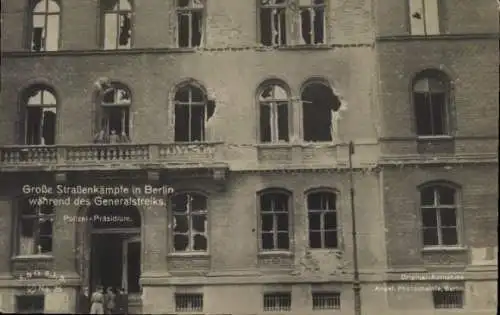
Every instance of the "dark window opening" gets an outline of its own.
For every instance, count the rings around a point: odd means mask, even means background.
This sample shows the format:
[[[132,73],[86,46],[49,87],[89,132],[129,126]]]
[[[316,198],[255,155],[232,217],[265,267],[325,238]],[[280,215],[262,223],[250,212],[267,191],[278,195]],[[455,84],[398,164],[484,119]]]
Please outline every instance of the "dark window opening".
[[[333,193],[328,193],[320,192],[318,193],[312,193],[308,195],[307,200],[309,227],[309,246],[314,249],[321,248],[338,248],[338,229],[336,205],[336,195]]]
[[[30,49],[35,52],[46,51],[54,51],[58,50],[59,42],[60,7],[56,1],[50,0],[42,0],[38,1],[30,1],[33,5],[31,25],[31,38]]]
[[[22,295],[20,296],[16,296],[16,313],[25,314],[40,314],[44,313],[45,309],[45,295]]]
[[[325,6],[324,1],[314,1],[310,6],[306,7],[301,7],[300,12],[300,16],[302,39],[305,44],[324,44],[325,13]]]
[[[291,293],[287,292],[277,292],[275,293],[268,293],[264,294],[263,299],[264,311],[274,312],[285,311],[291,311]]]
[[[330,88],[323,84],[317,83],[315,84],[310,84],[304,88],[301,96],[303,107],[303,136],[305,141],[318,142],[324,142],[333,140],[332,118],[333,112],[339,111],[340,101]]]
[[[176,312],[203,312],[203,294],[183,294],[175,293],[175,306]]]
[[[203,34],[203,12],[204,6],[201,0],[186,0],[184,1],[178,1],[177,13],[178,45],[180,47],[197,47],[201,46]]]
[[[289,215],[289,196],[282,193],[267,193],[260,196],[261,238],[261,246],[262,250],[287,250],[290,248]]]
[[[103,96],[99,117],[99,131],[95,136],[94,142],[98,143],[125,143],[130,142],[130,119],[131,93],[125,88],[116,86],[108,90]]]
[[[129,46],[129,42],[131,38],[131,22],[130,15],[128,14],[120,14],[120,29],[118,37],[119,45],[120,46]]]
[[[38,199],[34,198],[29,200],[27,199],[22,199],[19,204],[20,213],[19,216],[19,228],[18,255],[32,255],[48,253],[52,253],[53,231],[53,223],[55,219],[54,206],[46,197],[41,197]]]
[[[57,102],[53,93],[47,89],[42,87],[31,89],[26,96],[25,102],[25,144],[30,145],[55,145],[56,129],[56,120]]]
[[[33,36],[32,49],[34,52],[38,52],[42,51],[44,47],[43,46],[44,39],[43,36],[43,28],[37,27],[36,26],[33,30]]]
[[[266,46],[285,45],[287,41],[287,31],[286,8],[286,2],[282,0],[261,0],[260,17],[260,31],[261,43]]]
[[[103,42],[104,49],[126,49],[131,48],[132,34],[132,4],[127,0],[107,0],[102,2],[103,22]]]
[[[443,186],[427,187],[421,190],[420,195],[423,237],[424,246],[451,246],[458,245],[459,241],[457,213],[456,194],[455,190],[449,187]]]
[[[172,217],[173,224],[172,228],[173,234],[173,247],[174,251],[182,252],[183,251],[206,251],[208,248],[208,244],[207,197],[197,194],[178,194],[173,197],[171,201]]]
[[[287,142],[289,141],[289,126],[290,116],[288,108],[289,104],[288,93],[281,87],[277,85],[269,85],[263,89],[259,97],[260,105],[260,138],[261,142],[278,142],[282,141]]]
[[[205,132],[206,122],[208,118],[207,107],[207,103],[205,95],[201,89],[189,85],[179,89],[175,96],[175,142],[184,142],[205,141]],[[208,109],[212,111],[212,116],[215,109],[214,102]]]
[[[459,290],[451,291],[442,290],[433,291],[433,298],[434,308],[439,309],[460,309],[464,307],[463,295],[463,291],[457,291]]]
[[[447,109],[448,89],[444,82],[434,78],[431,77],[418,80],[414,86],[413,97],[414,101],[417,135],[424,136],[429,136],[444,135],[448,133],[448,113]]]

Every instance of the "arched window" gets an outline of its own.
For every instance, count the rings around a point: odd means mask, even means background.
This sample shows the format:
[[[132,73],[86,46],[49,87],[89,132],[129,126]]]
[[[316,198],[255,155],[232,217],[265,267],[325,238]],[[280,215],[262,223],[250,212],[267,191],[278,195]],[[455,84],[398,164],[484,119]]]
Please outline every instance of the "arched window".
[[[440,72],[434,71],[424,71],[416,77],[413,86],[413,102],[415,110],[416,126],[417,135],[422,136],[436,136],[449,134],[450,130],[449,110],[450,94],[450,84],[445,75]]]
[[[26,198],[22,198],[18,204],[18,232],[17,255],[26,255],[47,254],[52,252],[53,228],[53,223],[55,218],[54,205],[44,198],[34,198],[30,199]]]
[[[457,193],[455,188],[442,184],[433,184],[421,188],[420,193],[420,204],[422,220],[423,238],[423,246],[455,246],[459,244],[458,214]]]
[[[127,49],[131,48],[132,28],[132,14],[133,8],[131,2],[127,0],[102,0],[101,4],[103,24],[103,46],[105,50]]]
[[[204,4],[205,0],[177,0],[177,39],[179,47],[197,47],[201,45],[203,34],[203,20]]]
[[[57,100],[52,89],[46,86],[40,85],[29,87],[24,95],[24,126],[25,144],[30,145],[54,145],[56,136],[56,122]]]
[[[260,194],[259,198],[260,216],[260,238],[261,242],[260,246],[262,251],[284,250],[290,250],[290,212],[291,200],[289,193],[277,191],[268,191]]]
[[[118,83],[113,83],[110,88],[103,93],[100,106],[100,109],[97,114],[100,128],[99,132],[96,136],[97,142],[106,143],[128,142],[130,138],[130,107],[132,104],[132,99],[130,90],[122,84]]]
[[[175,142],[182,142],[205,141],[205,125],[208,118],[207,114],[207,99],[206,94],[202,88],[197,86],[194,84],[186,84],[179,87],[176,92],[174,97],[175,115]]]
[[[289,133],[290,117],[289,112],[290,96],[284,84],[276,83],[266,83],[260,88],[259,99],[260,123],[260,141],[264,143],[289,142]]]
[[[208,222],[207,197],[198,193],[182,193],[173,195],[171,205],[172,217],[173,249],[176,252],[187,252],[191,251],[204,252],[208,251]]]
[[[30,49],[35,52],[46,51],[57,51],[59,47],[60,19],[60,6],[56,1],[50,0],[41,0],[37,1],[33,1],[31,27],[32,27],[30,45]]]
[[[321,248],[338,248],[338,233],[337,210],[337,197],[335,193],[326,191],[321,192],[314,192],[307,194],[307,207],[309,226],[309,246],[314,249]]]
[[[302,113],[303,129],[303,135],[304,141],[321,142],[331,141],[335,138],[334,131],[336,122],[334,118],[340,106],[340,101],[329,86],[322,82],[308,82],[302,90],[301,98],[303,109]]]

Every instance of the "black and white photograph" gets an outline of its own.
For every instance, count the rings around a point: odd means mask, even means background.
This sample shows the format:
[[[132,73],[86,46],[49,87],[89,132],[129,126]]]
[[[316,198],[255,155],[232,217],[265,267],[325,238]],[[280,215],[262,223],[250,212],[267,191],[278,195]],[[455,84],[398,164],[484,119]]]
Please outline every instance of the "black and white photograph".
[[[0,314],[304,315],[497,315],[498,257],[498,179],[500,71],[500,0],[1,0],[0,127]]]

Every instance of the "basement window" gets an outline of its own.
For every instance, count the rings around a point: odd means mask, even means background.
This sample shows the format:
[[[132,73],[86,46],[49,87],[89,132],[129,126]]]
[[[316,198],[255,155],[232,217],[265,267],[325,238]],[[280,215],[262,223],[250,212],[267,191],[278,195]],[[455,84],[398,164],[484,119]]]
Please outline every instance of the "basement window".
[[[32,23],[31,42],[30,49],[35,52],[48,51],[57,51],[59,46],[60,18],[60,7],[56,1],[48,0],[42,0],[38,1],[32,1],[34,4],[32,12]]]
[[[276,46],[285,45],[287,41],[287,0],[260,0],[260,36],[261,44],[267,46]]]
[[[177,293],[175,296],[175,306],[176,312],[203,312],[203,294],[181,294]]]
[[[20,295],[16,297],[16,313],[21,314],[43,314],[45,311],[45,295]]]
[[[290,225],[289,218],[290,198],[288,194],[279,192],[265,192],[260,197],[261,241],[261,249],[264,251],[272,251],[289,250],[290,246]]]
[[[56,127],[56,123],[57,101],[54,93],[48,87],[40,86],[29,88],[26,96],[25,117],[25,128],[24,132],[25,136],[25,144],[30,145],[55,145]]]
[[[416,122],[417,136],[434,136],[447,135],[449,132],[448,106],[447,106],[449,99],[449,90],[447,82],[443,80],[437,75],[426,75],[418,79],[413,86],[413,97]]]
[[[459,290],[451,291],[441,290],[437,290],[432,292],[433,296],[433,303],[435,309],[462,309],[464,306],[463,295],[463,291],[457,291]]]
[[[325,0],[299,0],[300,20],[301,39],[304,44],[310,45],[317,44],[324,44],[325,40]]]
[[[108,50],[127,49],[131,48],[132,30],[132,4],[127,0],[105,0],[103,3],[103,24],[104,49]]]
[[[172,201],[173,241],[174,252],[206,252],[208,248],[208,239],[207,216],[208,212],[207,207],[207,199],[205,196],[195,193],[184,193],[173,196]]]
[[[174,98],[175,114],[175,133],[174,137],[176,142],[186,142],[205,141],[205,136],[206,122],[214,112],[215,106],[214,102],[208,102],[206,94],[202,88],[192,84],[188,84],[180,87],[177,91]],[[209,106],[207,111],[207,102]]]
[[[313,310],[341,309],[340,308],[340,293],[336,292],[313,292],[312,295],[313,306]]]
[[[24,197],[19,204],[19,222],[19,228],[18,255],[38,255],[52,252],[53,228],[53,224],[55,217],[54,208],[53,204],[48,203],[37,205],[30,204],[30,200]],[[43,199],[35,199],[36,200],[42,202]]]
[[[268,312],[272,312],[291,311],[291,292],[276,292],[274,293],[268,293],[264,294],[263,299],[263,305],[264,311]]]
[[[325,142],[332,141],[335,136],[333,131],[336,126],[334,126],[335,122],[333,118],[340,107],[340,101],[337,96],[335,96],[331,88],[325,84],[321,83],[308,83],[303,89],[301,97],[303,109],[303,133],[304,141],[313,142]]]
[[[288,93],[283,86],[276,84],[268,84],[263,87],[259,96],[260,110],[260,141],[266,143],[289,142],[289,120],[290,122],[289,108],[290,98]]]
[[[104,93],[98,116],[100,130],[95,136],[95,142],[100,143],[108,143],[129,142],[130,138],[130,108],[132,101],[130,90],[122,84],[114,83],[112,87]]]
[[[177,26],[178,32],[177,37],[178,43],[178,47],[186,47],[188,48],[201,46],[203,34],[203,17],[204,7],[203,0],[177,0]]]

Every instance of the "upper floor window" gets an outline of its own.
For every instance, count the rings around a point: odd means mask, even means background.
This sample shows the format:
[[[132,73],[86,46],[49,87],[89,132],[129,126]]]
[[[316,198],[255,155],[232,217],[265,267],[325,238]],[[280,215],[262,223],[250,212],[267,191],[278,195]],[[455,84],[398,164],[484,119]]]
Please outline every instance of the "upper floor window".
[[[325,0],[299,0],[300,20],[300,25],[301,37],[302,43],[310,45],[313,44],[325,44]]]
[[[25,136],[24,142],[28,145],[54,145],[56,136],[56,121],[57,101],[55,94],[51,88],[44,86],[38,85],[32,87],[27,90],[24,96],[24,124],[23,133]]]
[[[424,187],[420,191],[420,199],[422,220],[423,238],[424,246],[454,246],[459,244],[459,239],[458,218],[457,213],[458,209],[457,200],[457,193],[455,189],[446,185],[432,185]]]
[[[281,46],[289,44],[295,41],[301,44],[312,45],[325,43],[325,6],[326,8],[325,0],[259,0],[259,17],[260,39],[261,44],[265,46]],[[297,28],[298,32],[293,31]]]
[[[260,141],[265,143],[270,142],[274,143],[279,142],[289,142],[289,123],[291,119],[289,113],[290,96],[283,84],[273,83],[265,84],[260,90],[259,96],[260,126]]]
[[[205,91],[198,85],[191,83],[180,85],[175,94],[174,101],[175,111],[174,115],[175,119],[175,142],[182,142],[205,141],[205,136],[206,123],[210,114],[207,109],[207,96]]]
[[[309,226],[309,244],[310,248],[338,248],[338,228],[337,219],[336,194],[329,192],[315,192],[307,194],[307,206]]]
[[[331,141],[335,138],[336,123],[335,116],[340,107],[340,101],[329,86],[323,82],[309,82],[303,88],[301,96],[302,105],[303,137],[304,141],[316,142]]]
[[[130,138],[130,107],[132,103],[131,91],[124,85],[117,83],[113,83],[112,86],[103,93],[100,106],[96,115],[97,117],[99,131],[95,136],[95,142],[100,143],[110,143],[129,142]]]
[[[177,35],[178,47],[196,47],[201,46],[203,34],[203,26],[204,0],[177,0],[177,28],[178,32]]]
[[[30,49],[35,52],[48,51],[57,51],[59,47],[60,17],[60,7],[57,1],[51,0],[40,0],[38,1],[33,1],[32,9],[31,32]]]
[[[208,249],[208,234],[207,217],[208,213],[207,206],[207,198],[201,194],[195,193],[182,193],[173,196],[171,206],[172,212],[173,250],[176,252],[206,252]]]
[[[290,250],[290,195],[285,192],[265,192],[260,195],[260,218],[261,250],[265,251],[280,250]]]
[[[416,77],[413,87],[413,99],[415,114],[417,135],[422,136],[431,136],[448,135],[450,132],[450,120],[449,116],[450,92],[449,83],[445,76],[437,72],[425,71]]]
[[[438,0],[409,0],[409,8],[410,30],[411,35],[437,35],[440,33],[438,5]]]
[[[101,4],[102,6],[103,32],[103,46],[105,50],[127,49],[131,48],[132,32],[132,14],[133,10],[131,2],[127,0],[102,0]]]
[[[55,216],[54,205],[50,203],[44,198],[34,199],[22,198],[19,203],[18,220],[18,242],[17,251],[18,255],[29,255],[51,253],[52,249],[53,223]]]

